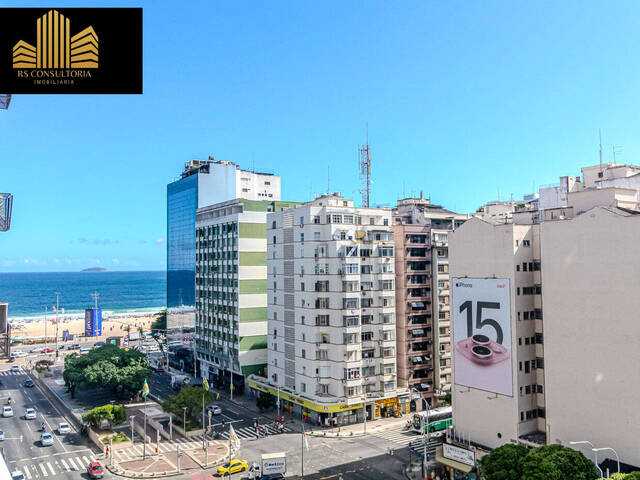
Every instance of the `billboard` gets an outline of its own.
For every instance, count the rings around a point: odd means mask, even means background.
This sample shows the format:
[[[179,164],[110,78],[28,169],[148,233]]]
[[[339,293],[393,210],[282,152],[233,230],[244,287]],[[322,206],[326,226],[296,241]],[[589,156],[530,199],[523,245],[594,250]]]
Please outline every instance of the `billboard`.
[[[456,384],[479,389],[507,396],[513,396],[510,303],[510,286],[509,279],[482,278],[452,278],[453,288],[452,292],[454,356],[454,380]]]
[[[85,311],[85,336],[90,337],[101,336],[102,332],[102,312],[100,308],[86,308]]]

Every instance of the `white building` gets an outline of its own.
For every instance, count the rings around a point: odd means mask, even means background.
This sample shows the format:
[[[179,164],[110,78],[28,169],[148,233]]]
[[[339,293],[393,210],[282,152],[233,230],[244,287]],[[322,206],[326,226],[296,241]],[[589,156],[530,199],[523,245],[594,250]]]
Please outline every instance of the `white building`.
[[[637,348],[640,326],[634,314],[640,309],[636,278],[640,263],[636,246],[640,233],[640,192],[634,183],[640,169],[634,166],[607,164],[583,168],[581,177],[561,177],[559,185],[540,187],[539,209],[515,208],[509,221],[489,222],[476,218],[465,223],[450,236],[451,277],[475,279],[507,279],[509,283],[509,321],[511,352],[509,362],[512,390],[510,394],[472,387],[456,377],[457,349],[454,355],[453,403],[455,434],[490,449],[511,442],[533,445],[557,443],[570,446],[572,441],[589,441],[597,447],[614,447],[623,463],[640,466],[639,442],[636,433],[640,420],[635,401],[640,395],[640,355]],[[599,461],[615,458],[611,452],[600,452]],[[463,316],[458,324],[454,319],[454,328],[467,329]],[[478,333],[492,335],[492,329],[480,327]],[[590,449],[583,449],[587,457],[594,458]]]
[[[358,208],[337,193],[320,197],[302,206],[267,215],[268,319],[268,379],[249,380],[249,387],[279,395],[284,408],[313,423],[324,424],[346,424],[362,421],[364,407],[369,420],[408,410],[409,391],[397,388],[395,325],[394,248],[390,208]]]

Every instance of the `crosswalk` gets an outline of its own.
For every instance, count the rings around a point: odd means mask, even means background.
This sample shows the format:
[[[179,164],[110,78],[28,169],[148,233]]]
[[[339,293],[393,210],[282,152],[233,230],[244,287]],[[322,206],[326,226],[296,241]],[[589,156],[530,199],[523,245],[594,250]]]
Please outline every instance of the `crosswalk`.
[[[20,375],[24,375],[25,373],[25,372],[21,370],[17,371],[7,370],[2,370],[4,371],[0,371],[0,376],[8,376],[13,375],[15,376]]]
[[[161,440],[157,446],[159,453],[164,453],[176,451],[178,447],[182,450],[189,450],[202,448],[203,442],[203,436],[199,435],[188,439],[179,436],[171,440]],[[143,446],[141,442],[125,449],[114,449],[113,456],[114,460],[121,462],[136,459],[143,455]],[[236,434],[241,440],[254,439],[256,438],[254,427],[234,427]],[[279,433],[287,433],[294,431],[285,425],[282,432],[279,432],[276,427],[270,425],[266,425],[266,429],[269,435],[275,435]],[[155,453],[156,445],[154,442],[146,445],[146,454]],[[218,440],[229,440],[229,430],[228,429],[220,434]]]
[[[406,446],[419,444],[422,445],[422,437],[418,434],[412,431],[402,430],[387,430],[374,435],[399,445]],[[431,433],[430,444],[442,443],[441,437],[438,433],[432,435]]]
[[[41,461],[37,461],[30,460],[26,461],[10,462],[10,469],[14,471],[18,470],[22,472],[27,480],[40,479],[47,477],[54,477],[61,474],[69,472],[84,472],[90,463],[97,460],[92,454],[81,455],[79,454],[74,456],[72,451],[66,456],[58,458],[54,457],[47,457]]]

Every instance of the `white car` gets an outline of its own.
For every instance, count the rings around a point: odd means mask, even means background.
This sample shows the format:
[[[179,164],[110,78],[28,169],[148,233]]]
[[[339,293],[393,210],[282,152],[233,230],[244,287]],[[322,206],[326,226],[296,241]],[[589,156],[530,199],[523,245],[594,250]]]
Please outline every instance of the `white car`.
[[[218,415],[222,414],[222,412],[221,408],[217,405],[211,405],[207,407],[207,410],[211,411],[212,415]]]
[[[3,430],[0,430],[0,441],[3,441],[5,439],[5,435]]]
[[[16,351],[12,354],[17,358],[27,357],[27,353],[22,351]]]
[[[3,409],[2,416],[5,417],[13,417],[14,414],[11,406],[4,406]]]
[[[30,353],[42,353],[42,350],[45,348],[43,347],[37,347],[30,350]]]
[[[71,433],[71,429],[68,423],[62,422],[58,424],[58,433],[61,435],[65,435]]]
[[[19,366],[17,365],[12,365],[11,370],[11,372],[19,372],[20,370]]]
[[[25,419],[30,420],[36,419],[36,412],[34,408],[27,408],[25,412]]]
[[[12,480],[25,480],[25,476],[24,475],[21,471],[18,470],[13,472],[12,471],[11,476]]]
[[[54,443],[53,437],[50,432],[49,434],[48,432],[45,432],[41,434],[41,439],[40,439],[42,447],[43,446],[52,446]]]

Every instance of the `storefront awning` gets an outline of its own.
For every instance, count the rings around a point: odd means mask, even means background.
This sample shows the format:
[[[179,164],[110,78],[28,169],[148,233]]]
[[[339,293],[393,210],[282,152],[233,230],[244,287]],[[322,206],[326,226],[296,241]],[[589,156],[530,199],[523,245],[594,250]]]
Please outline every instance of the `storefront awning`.
[[[444,457],[442,453],[442,446],[438,446],[436,449],[436,454],[435,458],[436,462],[437,462],[452,468],[455,470],[466,473],[470,473],[474,468],[473,466],[467,465],[463,463],[449,459]]]

